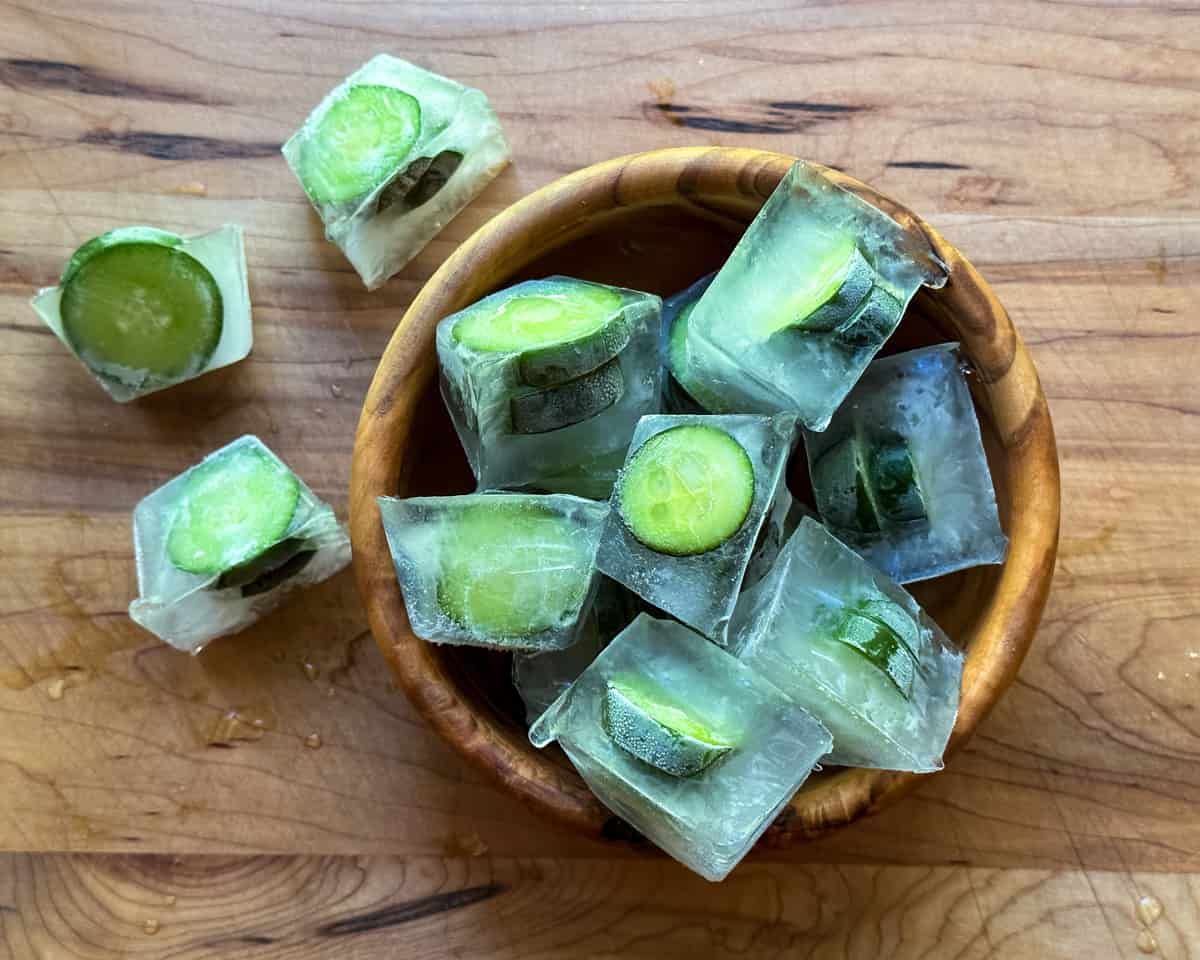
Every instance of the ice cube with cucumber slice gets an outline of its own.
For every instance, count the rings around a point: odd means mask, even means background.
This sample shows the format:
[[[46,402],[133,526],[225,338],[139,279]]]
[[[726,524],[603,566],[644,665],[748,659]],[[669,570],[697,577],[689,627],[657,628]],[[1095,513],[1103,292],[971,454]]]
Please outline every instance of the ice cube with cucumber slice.
[[[130,617],[171,645],[195,653],[213,638],[245,628],[279,604],[291,590],[323,581],[350,563],[349,538],[332,511],[289,468],[256,437],[246,435],[217,450],[143,499],[134,510],[134,538],[140,596],[130,605]]]
[[[662,374],[658,348],[661,301],[654,295],[558,276],[520,283],[490,295],[439,322],[436,338],[443,396],[481,489],[525,487],[605,498],[639,418],[658,409]]]
[[[720,644],[751,558],[758,553],[760,565],[770,560],[760,555],[771,541],[759,536],[769,518],[786,511],[791,501],[783,476],[795,433],[795,419],[789,416],[752,416],[656,415],[641,419],[616,485],[598,556],[599,569],[651,603]]]
[[[948,275],[924,231],[908,219],[897,220],[839,185],[837,173],[798,160],[774,190],[729,257],[697,301],[672,348],[672,371],[692,397],[711,410],[764,413],[791,412],[810,430],[821,431],[873,357],[895,329],[909,301],[920,286],[941,287]]]
[[[878,359],[872,363],[824,431],[805,431],[805,442],[816,504],[823,520],[843,539],[881,570],[903,584],[975,565],[1002,562],[1007,548],[976,412],[963,370],[962,356],[956,344],[944,344]]]
[[[834,736],[830,762],[845,765],[925,772],[941,769],[943,752],[958,711],[963,656],[913,598],[812,518],[804,518],[781,552],[768,576],[741,595],[730,631],[732,653],[821,720]]]
[[[322,100],[283,148],[284,157],[325,225],[327,237],[345,253],[369,289],[375,289],[404,266],[508,164],[512,153],[486,94],[387,54],[379,54],[350,75]]]
[[[805,710],[792,702],[764,677],[684,625],[642,613],[606,647],[530,728],[530,741],[539,748],[557,740],[597,797],[622,819],[685,865],[710,880],[721,880],[742,858],[831,747],[830,733]]]
[[[30,302],[39,316],[117,402],[125,402],[244,359],[253,346],[246,264],[241,227],[228,225],[207,234],[186,237],[148,226],[119,227],[85,243],[69,259],[57,286],[41,290]]]
[[[572,496],[489,493],[460,496],[415,498],[379,498],[379,509],[413,630],[420,637],[436,642],[538,652],[565,649],[578,639],[597,584],[595,552],[608,506]]]

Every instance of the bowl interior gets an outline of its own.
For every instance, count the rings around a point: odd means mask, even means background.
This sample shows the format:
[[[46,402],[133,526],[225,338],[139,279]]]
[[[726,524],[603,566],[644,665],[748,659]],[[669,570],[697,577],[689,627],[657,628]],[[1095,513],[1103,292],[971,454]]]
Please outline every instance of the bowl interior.
[[[498,276],[489,292],[519,281],[558,273],[668,295],[721,266],[758,208],[755,203],[739,198],[700,207],[688,202],[621,208],[583,222],[568,241],[516,271]],[[433,381],[427,389],[415,418],[405,463],[420,465],[401,480],[397,494],[403,496],[439,495],[472,492],[475,482]],[[523,707],[510,682],[509,655],[472,648],[437,645],[432,651],[464,696],[520,737],[524,735]],[[911,585],[909,589],[949,636],[963,642],[973,636],[1001,576],[1002,567],[979,567]],[[942,292],[921,289],[909,307],[897,333],[885,344],[884,354],[962,338],[938,300]],[[1004,454],[984,392],[973,388],[1004,527],[1009,530],[1010,492],[1002,462]],[[803,448],[792,457],[788,482],[794,496],[813,506]],[[835,767],[812,776],[801,794],[840,774]],[[557,761],[567,767],[565,757],[558,753]]]

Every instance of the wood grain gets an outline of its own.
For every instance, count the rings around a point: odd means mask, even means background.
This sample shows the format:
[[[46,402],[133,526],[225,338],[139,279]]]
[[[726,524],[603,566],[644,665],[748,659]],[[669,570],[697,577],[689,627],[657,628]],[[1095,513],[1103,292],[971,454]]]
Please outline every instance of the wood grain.
[[[894,898],[885,924],[902,955],[936,955],[926,924],[904,921],[929,889],[895,877],[940,877],[955,890],[984,875],[998,892],[981,900],[992,911],[1014,894],[1022,910],[989,930],[997,941],[1040,916],[1026,955],[1135,957],[1129,891],[1146,882],[1177,891],[1178,940],[1160,938],[1167,957],[1200,940],[1195,881],[1163,872],[1200,872],[1200,629],[1200,537],[1193,519],[1200,490],[1195,304],[1200,296],[1200,34],[1195,6],[1164,2],[990,0],[981,4],[661,2],[351,4],[302,0],[206,3],[0,2],[0,673],[0,847],[12,850],[391,853],[438,862],[487,847],[493,858],[536,858],[547,877],[570,877],[595,905],[625,884],[648,900],[640,931],[678,930],[672,949],[694,953],[725,930],[657,908],[663,864],[611,853],[538,822],[459,762],[388,685],[348,574],[301,598],[254,631],[213,645],[198,661],[171,653],[122,616],[134,586],[128,510],[148,490],[238,433],[256,431],[344,514],[354,423],[378,356],[405,307],[438,264],[481,223],[524,194],[582,165],[637,150],[686,145],[750,146],[807,156],[844,169],[918,211],[969,257],[997,291],[1033,354],[1053,412],[1063,470],[1063,536],[1051,602],[1021,676],[955,763],[896,807],[842,834],[745,867],[807,890],[823,877],[858,876],[855,899]],[[370,296],[331,246],[274,149],[334,81],[383,48],[487,89],[514,144],[517,161],[400,276]],[[190,232],[237,220],[247,228],[257,343],[251,360],[129,407],[111,405],[25,306],[82,239],[139,220]],[[2,904],[52,899],[74,860],[22,858]],[[275,719],[261,738],[208,747],[210,731],[247,733],[222,715],[239,706]],[[596,905],[573,942],[601,954],[618,916]],[[1091,883],[1111,909],[1056,909],[1054,903],[1086,903]],[[713,893],[707,911],[749,909]],[[1022,876],[1050,879],[1021,896]],[[315,729],[325,744],[312,752],[301,741]],[[139,917],[122,929],[140,949]],[[17,915],[0,909],[6,937]]]
[[[963,960],[1098,957],[1131,960],[1144,955],[1138,944],[1173,960],[1197,956],[1194,931],[1200,927],[1200,875],[1125,874],[1063,870],[874,866],[758,866],[740,870],[722,885],[711,885],[673,863],[488,858],[120,857],[10,856],[0,862],[0,950],[21,958],[67,956],[81,960],[158,957],[186,960],[228,957],[274,960],[345,956],[368,960],[396,957],[459,958],[697,957],[809,958],[859,960],[953,957]]]

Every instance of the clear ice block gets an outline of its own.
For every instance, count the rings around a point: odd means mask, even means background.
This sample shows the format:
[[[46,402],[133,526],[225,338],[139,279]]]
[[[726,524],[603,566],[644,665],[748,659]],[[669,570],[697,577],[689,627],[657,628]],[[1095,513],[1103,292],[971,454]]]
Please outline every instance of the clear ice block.
[[[719,643],[725,643],[725,631],[752,556],[759,550],[759,563],[770,565],[761,531],[781,523],[792,502],[783,476],[795,433],[795,418],[787,415],[766,416],[744,415],[718,416],[657,415],[643,418],[632,439],[623,477],[640,449],[652,438],[674,428],[695,425],[716,428],[733,438],[749,458],[753,473],[753,494],[743,522],[732,535],[712,549],[690,555],[674,555],[651,548],[636,537],[623,517],[620,486],[614,496],[614,508],[607,519],[597,561],[600,570],[654,605]],[[683,464],[673,480],[683,488],[695,487],[710,471],[710,463],[698,456],[693,464]],[[697,520],[705,520],[711,511],[705,510]]]
[[[708,880],[720,881],[734,868],[807,778],[817,761],[830,750],[831,738],[822,725],[754,671],[686,627],[642,614],[597,657],[577,681],[543,714],[530,731],[530,740],[539,748],[556,739],[599,800],[664,850]],[[660,764],[656,767],[629,750],[646,746],[648,737],[663,738],[664,730],[626,718],[617,727],[611,712],[611,690],[631,687],[657,690],[670,703],[668,716],[685,716],[664,734],[675,739],[677,760],[700,734],[719,746],[689,768],[702,767],[689,775],[674,775],[661,768],[670,767],[651,751],[638,750]]]
[[[875,360],[822,434],[805,431],[805,442],[818,511],[833,531],[881,571],[901,583],[929,578],[971,566],[1003,562],[1008,541],[1000,526],[995,494],[958,344],[948,343]],[[903,458],[903,484],[897,484],[896,468],[880,456],[889,454]]]
[[[641,610],[643,606],[635,595],[607,577],[601,577],[595,600],[581,628],[579,639],[567,649],[538,654],[515,653],[513,659],[513,682],[525,706],[527,723],[532,724],[542,712],[568,688],[613,638],[628,626]]]
[[[595,554],[608,505],[566,495],[486,494],[402,499],[379,497],[379,508],[414,633],[433,642],[529,651],[563,650],[578,639],[597,585]]]
[[[139,595],[128,610],[133,620],[177,649],[197,654],[211,639],[244,629],[281,604],[291,591],[326,580],[349,564],[351,553],[349,537],[331,510],[255,436],[246,435],[224,446],[142,499],[134,509],[133,528]],[[253,545],[233,562],[205,573],[188,572],[173,559],[168,545],[175,525],[189,520],[193,506],[189,501],[189,479],[198,469],[249,453],[256,453],[278,468],[280,480],[294,486],[294,506],[289,517],[278,517],[278,534]],[[245,490],[245,496],[212,519],[213,526],[223,521],[246,528],[244,504],[260,494],[261,490]]]
[[[899,321],[904,309],[919,286],[941,287],[948,276],[925,235],[916,228],[907,229],[876,208],[836,185],[816,167],[801,161],[794,164],[759,213],[691,313],[683,353],[684,381],[696,383],[722,406],[713,412],[795,412],[808,429],[822,429]]]
[[[710,406],[706,407],[681,384],[673,371],[675,366],[682,368],[688,320],[698,301],[716,276],[715,272],[702,277],[687,287],[663,301],[662,314],[662,352],[665,367],[663,379],[664,394],[663,407],[664,412],[676,414],[701,414],[719,412],[723,405],[718,399],[710,398]],[[705,397],[702,384],[691,382],[691,387],[701,397]]]
[[[344,252],[369,290],[377,288],[412,259],[452,219],[467,206],[511,160],[511,150],[486,94],[384,53],[371,59],[330,92],[307,118],[302,128],[285,143],[282,152],[326,226],[326,236]]]
[[[731,630],[731,652],[817,716],[833,734],[834,746],[828,762],[842,765],[926,772],[941,770],[943,752],[958,711],[963,655],[912,598],[814,520],[806,518],[785,546],[769,575],[741,597]]]
[[[99,363],[89,364],[71,342],[64,328],[60,307],[64,288],[62,284],[40,290],[30,301],[34,310],[59,339],[84,365],[105,391],[115,400],[123,403],[194,378],[244,359],[252,348],[251,312],[242,227],[235,225],[226,225],[209,233],[186,237],[147,227],[121,228],[94,239],[78,250],[67,267],[64,276],[91,252],[105,249],[117,242],[135,242],[142,240],[165,244],[193,258],[208,272],[220,293],[222,322],[218,342],[199,368],[178,376],[158,376],[147,370]]]
[[[606,499],[640,417],[659,410],[662,374],[659,347],[661,299],[650,294],[564,277],[524,282],[495,293],[439,322],[437,340],[443,396],[481,490],[522,487]],[[609,311],[595,328],[573,329],[576,338],[556,342],[540,324],[540,312],[526,328],[514,327],[528,346],[524,349],[476,349],[461,341],[463,327],[484,317],[513,310],[516,303],[528,304],[552,317],[553,310],[572,309],[581,299],[598,312]]]

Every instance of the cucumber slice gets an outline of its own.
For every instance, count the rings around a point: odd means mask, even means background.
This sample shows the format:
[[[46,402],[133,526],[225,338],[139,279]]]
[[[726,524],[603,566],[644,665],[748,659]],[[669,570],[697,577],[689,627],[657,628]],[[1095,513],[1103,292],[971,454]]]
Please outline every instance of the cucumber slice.
[[[696,411],[686,411],[688,404],[672,400],[672,406],[683,412],[720,413],[725,411],[725,406],[720,399],[705,388],[703,383],[691,375],[688,358],[687,341],[690,317],[698,300],[683,307],[676,316],[669,332],[667,348],[667,364],[670,377],[694,407]]]
[[[197,259],[179,249],[182,238],[150,228],[126,228],[95,238],[75,253],[65,271],[61,289],[60,312],[64,336],[76,354],[93,372],[137,388],[149,378],[177,381],[202,371],[221,339],[224,309],[221,292],[212,274]]]
[[[554,386],[581,377],[615,358],[632,336],[632,325],[623,308],[624,300],[620,293],[604,286],[566,281],[544,281],[528,292],[486,298],[463,315],[455,324],[451,336],[465,347],[481,352],[519,354],[519,376],[524,383],[538,387]]]
[[[893,524],[923,520],[928,516],[916,469],[909,446],[902,437],[895,436],[873,442],[868,459],[869,473],[874,492],[874,500],[883,519]]]
[[[853,236],[846,234],[832,234],[822,237],[806,237],[810,249],[806,253],[806,272],[783,307],[770,315],[755,319],[758,335],[763,339],[785,330],[797,330],[805,333],[832,332],[849,320],[874,286],[876,272],[858,249]]]
[[[590,419],[617,403],[623,395],[625,386],[619,359],[613,359],[595,371],[560,385],[535,392],[520,394],[510,398],[510,416],[514,432],[521,434],[538,434],[557,430]]]
[[[848,352],[865,348],[877,349],[894,331],[899,322],[903,309],[901,302],[881,287],[875,285],[866,300],[836,334],[835,342]]]
[[[865,617],[890,628],[898,637],[912,656],[915,662],[919,663],[920,637],[920,627],[904,608],[890,599],[881,595],[866,598],[855,604],[853,609]]]
[[[848,611],[835,634],[835,639],[857,651],[877,669],[884,673],[904,698],[910,698],[916,665],[915,657],[898,634],[890,627],[876,620]]]
[[[315,554],[315,550],[307,547],[307,541],[300,538],[288,538],[269,548],[257,557],[224,572],[217,580],[216,589],[239,589],[243,598],[266,593],[303,569]]]
[[[422,157],[411,162],[401,173],[397,174],[381,193],[375,211],[381,212],[394,205],[399,205],[407,211],[421,206],[438,193],[461,164],[464,156],[458,151],[445,150],[433,157]]]
[[[601,720],[603,729],[616,745],[646,763],[673,777],[690,777],[702,771],[729,753],[735,746],[731,739],[711,730],[684,708],[673,703],[669,695],[640,678],[608,680],[602,707]]]
[[[734,535],[745,521],[753,501],[755,486],[754,465],[744,448],[727,432],[710,426],[690,424],[670,428],[649,438],[633,455],[620,474],[617,485],[617,511],[634,537],[654,551],[676,556],[688,556],[713,550]]]
[[[188,474],[166,544],[168,558],[178,569],[197,574],[222,573],[256,559],[284,537],[292,521],[300,496],[299,480],[287,468],[256,446],[245,445],[236,447],[205,460]]]
[[[857,436],[849,435],[825,451],[812,467],[813,483],[819,511],[823,519],[834,527],[866,533],[878,533],[882,528],[879,511],[873,499],[865,459]]]
[[[587,538],[578,536],[578,527],[551,511],[525,501],[513,502],[498,494],[492,503],[473,505],[454,518],[447,518],[440,546],[440,564],[437,595],[442,612],[466,630],[497,639],[526,637],[573,621],[590,589],[594,565]]]
[[[418,99],[390,85],[356,84],[349,87],[321,116],[302,144],[297,167],[300,179],[308,194],[316,204],[338,204],[350,202],[366,196],[393,176],[418,139],[421,127],[421,109]]]

